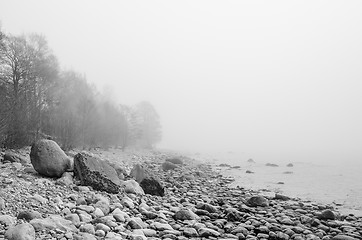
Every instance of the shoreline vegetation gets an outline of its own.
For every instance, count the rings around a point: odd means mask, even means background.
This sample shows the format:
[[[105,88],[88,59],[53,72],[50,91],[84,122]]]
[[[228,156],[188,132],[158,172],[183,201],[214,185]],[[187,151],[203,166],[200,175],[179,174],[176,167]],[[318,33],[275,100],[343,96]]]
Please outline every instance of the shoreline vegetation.
[[[40,139],[45,138],[55,140],[63,149],[104,147],[119,146],[123,149],[128,147],[139,146],[146,148],[151,148],[162,139],[162,132],[159,114],[149,101],[141,101],[133,106],[117,102],[114,91],[110,88],[106,88],[101,91],[93,84],[89,82],[84,74],[62,68],[44,36],[36,33],[31,34],[15,35],[3,32],[0,25],[0,147],[13,148],[20,148],[27,146]]]
[[[352,214],[344,215],[340,213],[331,206],[281,195],[266,196],[260,191],[229,186],[233,180],[216,172],[210,164],[171,151],[126,149],[93,150],[89,153],[111,164],[116,164],[123,169],[124,177],[123,182],[130,182],[134,184],[121,187],[119,193],[114,194],[96,190],[89,186],[82,185],[73,177],[66,179],[44,177],[35,171],[30,160],[30,147],[15,151],[5,150],[1,152],[0,179],[1,188],[0,195],[0,239],[152,239],[236,239],[305,240],[345,240],[362,239],[362,218]],[[164,190],[164,196],[145,194],[131,175],[137,164],[144,170],[145,175],[151,176],[161,184]],[[5,161],[5,155],[12,153],[14,162]],[[71,151],[66,154],[72,158],[81,151]]]

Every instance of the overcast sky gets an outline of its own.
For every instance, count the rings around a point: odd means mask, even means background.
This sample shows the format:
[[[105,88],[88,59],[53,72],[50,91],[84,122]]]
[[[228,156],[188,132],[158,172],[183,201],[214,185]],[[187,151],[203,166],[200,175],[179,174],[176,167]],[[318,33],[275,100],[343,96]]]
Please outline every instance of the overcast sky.
[[[162,147],[200,151],[227,151],[244,152],[249,157],[258,157],[264,160],[311,161],[362,161],[362,1],[161,1],[86,1],[54,0],[32,1],[0,0],[0,19],[3,31],[15,34],[34,32],[44,34],[63,68],[71,68],[86,75],[89,82],[93,82],[101,89],[113,92],[113,97],[121,103],[132,105],[143,100],[149,100],[160,114],[163,131]]]

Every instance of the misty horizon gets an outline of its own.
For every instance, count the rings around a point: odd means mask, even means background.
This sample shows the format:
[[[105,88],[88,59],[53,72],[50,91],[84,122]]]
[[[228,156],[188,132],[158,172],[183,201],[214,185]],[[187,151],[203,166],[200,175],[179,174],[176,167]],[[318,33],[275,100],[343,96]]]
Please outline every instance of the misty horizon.
[[[260,159],[264,162],[272,161],[293,162],[303,161],[314,162],[362,162],[362,93],[362,48],[361,15],[362,3],[357,1],[342,2],[334,1],[299,2],[246,2],[188,1],[180,3],[171,2],[63,1],[0,1],[0,21],[4,32],[14,34],[30,33],[34,32],[44,35],[63,69],[73,69],[85,75],[88,82],[94,84],[111,99],[121,104],[134,105],[144,100],[151,102],[160,116],[163,138],[158,147],[162,148],[200,152],[229,152],[242,153],[245,158]]]

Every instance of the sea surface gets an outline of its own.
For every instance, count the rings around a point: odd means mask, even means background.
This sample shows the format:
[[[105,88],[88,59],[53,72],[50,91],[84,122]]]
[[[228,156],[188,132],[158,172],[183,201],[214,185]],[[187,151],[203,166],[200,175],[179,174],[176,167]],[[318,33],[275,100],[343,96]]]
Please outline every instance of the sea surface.
[[[275,163],[279,167],[274,167],[266,166],[266,162],[259,162],[254,159],[255,163],[249,163],[247,159],[239,154],[230,153],[221,153],[210,155],[203,155],[197,154],[194,157],[212,164],[215,170],[225,176],[232,177],[236,180],[232,184],[232,186],[239,186],[248,189],[258,190],[265,189],[291,197],[295,197],[323,204],[331,204],[342,213],[347,214],[351,213],[357,216],[362,216],[362,163],[322,163],[300,162],[291,162],[294,167],[286,167],[287,163]],[[220,167],[222,163],[228,164],[232,167],[238,167],[240,168]],[[254,173],[246,173],[247,169]]]

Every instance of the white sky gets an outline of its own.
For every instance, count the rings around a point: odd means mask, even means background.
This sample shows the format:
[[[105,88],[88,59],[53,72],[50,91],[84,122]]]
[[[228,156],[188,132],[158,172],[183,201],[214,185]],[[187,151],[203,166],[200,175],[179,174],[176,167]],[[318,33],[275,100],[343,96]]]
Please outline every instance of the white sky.
[[[44,34],[63,67],[73,69],[84,74],[101,89],[112,89],[114,97],[122,103],[131,105],[143,100],[151,101],[160,114],[163,128],[163,147],[201,151],[227,151],[244,152],[250,157],[274,160],[303,161],[331,161],[362,160],[362,1],[150,1],[88,1],[52,0],[32,1],[0,0],[0,18],[3,30],[14,34],[35,32]]]

